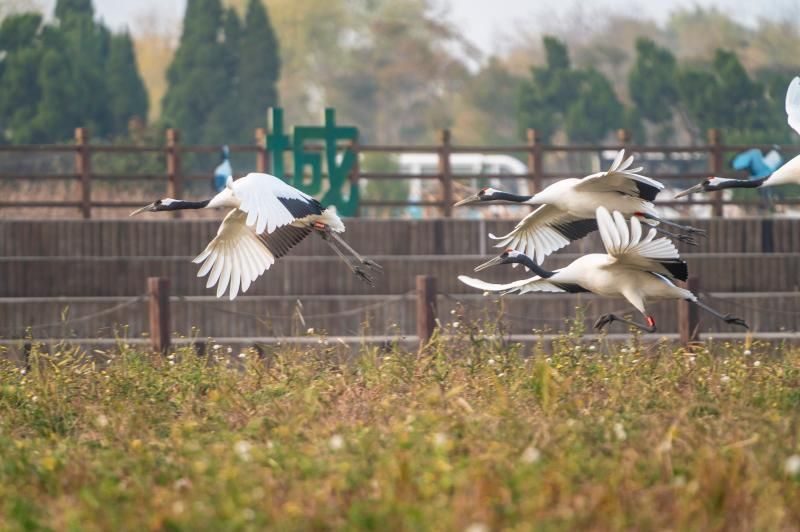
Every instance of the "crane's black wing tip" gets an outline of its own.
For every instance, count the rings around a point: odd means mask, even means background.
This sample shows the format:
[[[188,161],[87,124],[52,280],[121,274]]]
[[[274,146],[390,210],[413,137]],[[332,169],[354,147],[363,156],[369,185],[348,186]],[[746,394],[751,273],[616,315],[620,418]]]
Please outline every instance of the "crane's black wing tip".
[[[643,199],[647,201],[654,201],[661,189],[655,186],[639,181],[633,181],[636,185],[638,192],[638,196]]]

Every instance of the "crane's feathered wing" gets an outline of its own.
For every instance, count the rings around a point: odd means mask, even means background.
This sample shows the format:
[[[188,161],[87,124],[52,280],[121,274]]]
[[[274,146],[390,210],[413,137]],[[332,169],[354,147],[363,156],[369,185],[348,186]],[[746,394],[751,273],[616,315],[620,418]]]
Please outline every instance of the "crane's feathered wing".
[[[512,231],[505,235],[498,237],[489,233],[490,238],[500,241],[495,247],[509,247],[526,254],[541,264],[545,257],[564,247],[574,240],[579,239],[598,228],[594,219],[583,219],[573,216],[562,210],[552,205],[541,205],[518,223]]]
[[[569,290],[539,276],[520,280],[505,284],[488,283],[479,279],[469,277],[461,274],[458,278],[461,282],[469,286],[483,291],[494,292],[500,292],[504,294],[516,292],[520,294],[531,292],[541,292],[564,293],[569,292]]]
[[[791,81],[787,91],[785,105],[789,125],[800,135],[800,77],[796,77]]]
[[[203,264],[198,272],[198,277],[209,275],[206,288],[217,286],[216,296],[221,297],[229,288],[229,296],[232,301],[240,291],[245,292],[254,281],[274,264],[277,259],[281,257],[311,233],[312,228],[286,225],[277,228],[270,233],[259,235],[246,221],[248,215],[241,210],[233,209],[224,219],[215,238],[211,241],[203,252],[192,261]]]
[[[311,215],[318,215],[322,213],[323,207],[316,199],[289,185],[282,180],[272,175],[260,173],[251,173],[230,183],[231,191],[240,201],[239,209],[247,214],[246,225],[255,227],[256,234],[271,233],[277,228],[288,225],[296,220]]]
[[[608,171],[596,173],[582,178],[576,186],[576,190],[591,192],[617,192],[642,199],[649,202],[654,201],[657,195],[665,186],[661,183],[651,178],[641,175],[642,167],[631,168],[635,157],[631,156],[626,159],[624,150],[620,150],[611,165]]]
[[[571,241],[580,239],[597,229],[596,219],[576,217],[551,205],[542,205],[520,221],[510,233],[499,237],[489,234],[490,238],[500,241],[495,247],[510,247],[532,257],[540,265],[546,256],[568,245]],[[662,183],[640,174],[642,167],[632,168],[633,155],[625,159],[625,150],[620,150],[608,170],[587,176],[579,181],[575,188],[582,192],[615,192],[642,199],[645,202],[651,202],[664,187]]]
[[[607,254],[616,259],[614,265],[622,265],[641,270],[660,274],[684,281],[688,278],[688,271],[685,261],[681,260],[677,249],[668,238],[655,238],[656,230],[650,228],[647,234],[643,235],[641,223],[637,217],[632,217],[629,225],[622,214],[616,211],[612,215],[605,207],[599,206],[596,211],[598,228]]]

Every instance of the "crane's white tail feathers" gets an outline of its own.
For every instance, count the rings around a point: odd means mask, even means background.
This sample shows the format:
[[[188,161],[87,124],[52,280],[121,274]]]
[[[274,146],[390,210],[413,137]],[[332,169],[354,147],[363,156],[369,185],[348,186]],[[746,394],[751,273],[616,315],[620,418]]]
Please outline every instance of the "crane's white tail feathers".
[[[800,77],[795,77],[791,82],[787,90],[785,105],[789,125],[800,135]]]
[[[642,239],[641,223],[636,216],[630,219],[630,228],[622,214],[615,210],[613,217],[605,207],[599,206],[596,211],[598,228],[607,254],[620,259],[624,257],[638,257],[660,261],[679,259],[679,254],[677,249],[671,241],[666,238],[655,239],[656,231],[652,228]]]
[[[332,231],[341,233],[345,231],[345,227],[342,221],[338,216],[335,206],[330,206],[325,209],[319,216],[318,221],[325,224],[329,226]]]
[[[505,284],[500,284],[490,283],[463,275],[457,276],[461,282],[471,287],[482,291],[500,293],[502,295],[516,292],[520,294],[524,294],[530,292],[564,292],[567,291],[549,281],[538,276],[520,280]]]

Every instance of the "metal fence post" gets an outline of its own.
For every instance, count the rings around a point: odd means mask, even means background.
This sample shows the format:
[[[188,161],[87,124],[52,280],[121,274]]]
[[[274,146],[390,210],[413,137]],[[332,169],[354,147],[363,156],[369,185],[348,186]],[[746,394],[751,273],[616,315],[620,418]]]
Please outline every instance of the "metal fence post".
[[[681,299],[678,303],[678,328],[681,344],[685,346],[692,342],[699,341],[699,310],[697,306]],[[696,295],[698,294],[700,285],[698,277],[689,277],[686,284],[687,289]]]
[[[710,155],[709,160],[711,175],[717,176],[723,171],[723,152],[721,144],[721,133],[717,128],[708,129],[708,141],[710,145]],[[723,197],[722,193],[715,193],[713,196],[713,216],[720,217],[723,213]]]
[[[542,190],[543,158],[542,148],[537,130],[528,128],[527,131],[527,139],[529,148],[528,155],[528,171],[531,175],[530,182],[532,189],[529,193],[536,193]]]
[[[170,319],[169,296],[170,286],[169,279],[158,277],[150,277],[147,281],[147,290],[149,301],[149,317],[151,344],[154,351],[165,353],[170,348]]]
[[[83,127],[75,128],[75,141],[76,147],[75,168],[76,174],[80,175],[81,189],[81,211],[84,219],[91,219],[91,159],[89,143],[89,134],[87,129]]]
[[[166,149],[167,169],[168,182],[167,191],[167,196],[173,198],[180,198],[182,195],[182,186],[181,163],[179,142],[180,140],[180,135],[178,130],[169,127],[166,131],[166,141],[167,145]],[[181,218],[181,210],[177,210],[173,212],[174,218]]]
[[[450,158],[451,137],[449,129],[442,129],[439,134],[440,138],[439,158],[438,167],[442,190],[442,205],[443,215],[448,218],[452,216],[453,198],[453,188]]]
[[[419,338],[420,347],[423,347],[430,339],[436,326],[437,310],[437,301],[436,278],[428,275],[418,275],[416,278],[416,298],[417,334]]]

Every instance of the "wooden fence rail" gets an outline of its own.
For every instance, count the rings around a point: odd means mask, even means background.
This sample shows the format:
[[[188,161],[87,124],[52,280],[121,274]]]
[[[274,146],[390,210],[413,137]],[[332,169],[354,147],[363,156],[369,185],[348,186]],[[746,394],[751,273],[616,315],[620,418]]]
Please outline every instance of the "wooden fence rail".
[[[663,180],[698,180],[707,176],[731,173],[724,165],[725,154],[755,147],[768,150],[774,146],[723,145],[720,131],[712,129],[708,133],[708,144],[693,146],[647,146],[631,144],[627,130],[618,130],[616,144],[598,145],[551,145],[542,143],[536,131],[532,129],[527,131],[527,144],[507,146],[453,146],[449,130],[441,130],[438,145],[362,145],[354,142],[343,148],[355,151],[357,155],[369,153],[426,153],[439,155],[436,173],[420,174],[381,172],[363,172],[357,162],[350,177],[351,181],[412,179],[437,180],[440,184],[440,194],[434,199],[429,198],[421,201],[375,199],[360,202],[364,207],[392,207],[415,206],[438,207],[443,216],[451,217],[455,183],[479,178],[528,179],[532,191],[541,190],[545,179],[583,176],[547,171],[545,167],[545,153],[590,153],[625,148],[633,152],[672,154],[705,154],[708,158],[707,172],[667,173],[649,172],[652,177]],[[184,154],[218,152],[219,146],[195,146],[181,144],[179,131],[167,129],[164,146],[108,145],[91,144],[86,128],[77,128],[73,145],[0,145],[0,155],[7,153],[74,153],[74,171],[64,173],[30,172],[0,172],[0,183],[22,180],[77,180],[80,184],[80,197],[76,199],[31,200],[26,202],[0,200],[0,208],[78,208],[84,218],[91,218],[93,208],[128,208],[137,206],[139,202],[123,201],[113,202],[92,200],[92,185],[94,181],[166,181],[167,195],[181,198],[186,181],[211,180],[211,174],[193,174],[185,172],[181,162]],[[527,159],[527,173],[500,175],[454,173],[450,155],[463,153],[502,154],[524,155]],[[92,156],[99,153],[122,154],[162,154],[165,159],[165,173],[113,174],[92,171]],[[266,172],[271,168],[270,153],[266,145],[267,131],[263,128],[256,128],[253,144],[229,146],[232,153],[251,153],[255,155],[255,171]],[[740,200],[725,200],[722,194],[715,194],[709,199],[688,198],[680,201],[659,201],[660,205],[712,205],[714,216],[721,216],[724,204],[761,206],[759,202]],[[776,204],[800,204],[800,199],[775,199]],[[797,152],[797,146],[783,146],[787,153]],[[307,146],[311,150],[320,150],[321,146]]]
[[[147,279],[147,293],[149,301],[148,310],[150,329],[151,348],[156,352],[166,353],[171,345],[171,321],[170,317],[169,278],[151,277]],[[420,275],[415,278],[415,287],[417,335],[420,349],[424,348],[431,339],[438,324],[437,307],[437,285],[435,276]],[[678,318],[679,340],[684,346],[700,340],[699,329],[700,325],[698,308],[694,305],[690,305],[685,301],[679,301],[677,313]],[[686,287],[699,294],[699,282],[697,277],[690,277]],[[196,348],[200,352],[206,348],[201,342]],[[25,349],[30,352],[30,345]]]

